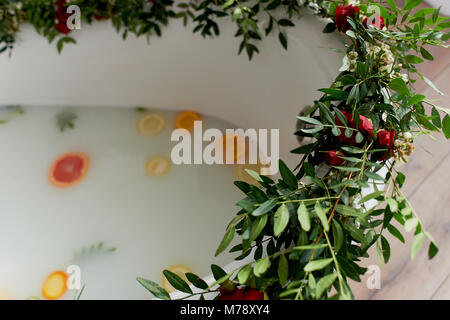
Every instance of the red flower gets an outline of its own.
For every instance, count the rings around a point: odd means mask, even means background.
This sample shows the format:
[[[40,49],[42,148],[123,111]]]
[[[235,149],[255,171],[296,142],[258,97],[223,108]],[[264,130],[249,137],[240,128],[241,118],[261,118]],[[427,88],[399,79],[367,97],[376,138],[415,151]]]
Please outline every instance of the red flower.
[[[349,17],[355,19],[356,16],[359,10],[358,6],[346,5],[344,6],[337,6],[336,13],[336,17],[335,22],[338,30],[345,32],[351,28],[351,27],[347,20]]]
[[[386,147],[389,149],[380,157],[384,160],[389,159],[392,155],[394,148],[394,146],[395,136],[397,132],[395,130],[391,130],[387,131],[385,130],[377,133],[377,140],[378,144],[382,147]]]
[[[219,296],[218,295],[218,300],[264,300],[264,293],[255,289],[250,289],[246,290],[241,288],[236,288],[235,290],[231,292],[227,291],[222,291],[221,289]]]
[[[359,130],[366,135],[369,136],[373,137],[373,125],[371,120],[363,116],[360,116],[360,121]]]
[[[58,0],[56,3],[57,8],[56,11],[56,20],[59,22],[56,24],[56,28],[60,33],[64,34],[68,34],[71,30],[67,27],[67,21],[70,16],[71,15],[67,13],[67,11],[64,0]]]
[[[325,161],[327,165],[336,166],[338,166],[344,162],[345,160],[339,157],[344,155],[342,152],[338,151],[329,151],[325,156]]]
[[[377,141],[380,146],[385,147],[392,148],[394,144],[395,137],[396,131],[392,130],[387,131],[385,130],[377,133]]]
[[[377,29],[382,30],[385,26],[385,21],[383,17],[376,13],[375,12],[374,18],[370,19],[367,17],[364,18],[363,23],[366,27],[367,28],[369,28],[370,25],[374,26]]]

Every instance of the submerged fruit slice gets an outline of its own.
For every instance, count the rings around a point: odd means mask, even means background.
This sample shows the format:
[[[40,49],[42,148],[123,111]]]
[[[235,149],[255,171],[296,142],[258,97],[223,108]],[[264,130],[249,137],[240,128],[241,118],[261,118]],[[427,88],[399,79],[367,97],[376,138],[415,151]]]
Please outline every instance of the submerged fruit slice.
[[[166,123],[165,118],[160,115],[155,113],[151,113],[141,117],[138,122],[137,129],[138,127],[138,132],[142,135],[147,137],[155,135],[161,132],[165,127]]]
[[[170,160],[166,157],[162,156],[152,156],[147,162],[147,167],[146,165],[147,173],[152,176],[157,177],[161,176],[165,174],[166,174],[169,169],[171,164]]]
[[[166,269],[176,274],[188,283],[189,283],[185,274],[188,273],[192,273],[191,269],[183,265],[175,265],[168,268]],[[162,278],[162,287],[169,293],[176,291],[176,290],[168,281],[164,275]]]
[[[49,179],[52,184],[57,187],[63,188],[71,186],[77,183],[82,180],[85,176],[87,172],[89,165],[89,159],[87,155],[83,153],[79,152],[69,152],[62,155],[55,160],[52,165],[49,172]]]
[[[233,163],[245,156],[246,152],[246,145],[244,137],[240,136],[236,134],[226,134],[219,139],[217,143],[218,151],[222,153],[224,163],[226,163],[226,160],[233,161]]]
[[[194,121],[199,121],[202,119],[200,115],[197,112],[193,111],[182,111],[176,116],[175,123],[175,128],[178,129],[185,129],[191,132],[194,130]]]
[[[236,165],[236,174],[237,180],[246,182],[253,185],[257,185],[259,183],[258,182],[244,170],[248,169],[256,172],[261,175],[261,168],[265,167],[265,166],[259,163],[257,164],[240,164]]]
[[[45,298],[50,300],[54,300],[59,298],[66,292],[67,288],[67,279],[68,277],[66,273],[62,271],[55,271],[47,277],[42,287],[42,293]]]

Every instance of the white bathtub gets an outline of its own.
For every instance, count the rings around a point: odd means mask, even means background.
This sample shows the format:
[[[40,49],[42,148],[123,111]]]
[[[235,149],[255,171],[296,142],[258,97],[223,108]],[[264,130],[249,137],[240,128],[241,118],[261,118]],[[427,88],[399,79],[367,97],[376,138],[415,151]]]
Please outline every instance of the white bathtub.
[[[152,38],[149,46],[144,38],[135,39],[131,36],[124,42],[108,22],[97,22],[92,26],[85,25],[74,33],[78,44],[66,45],[61,55],[29,26],[24,26],[10,59],[6,53],[0,55],[0,105],[57,106],[110,106],[133,107],[140,106],[173,110],[190,109],[234,123],[243,128],[280,128],[280,155],[290,166],[295,166],[299,158],[288,154],[298,143],[294,135],[297,114],[319,96],[317,88],[328,87],[337,74],[343,56],[327,48],[343,48],[342,39],[336,34],[329,35],[321,32],[326,23],[306,13],[288,33],[289,51],[283,50],[275,34],[258,45],[262,54],[256,55],[250,63],[245,54],[237,55],[239,41],[233,37],[235,25],[223,23],[220,38],[206,39],[191,33],[192,26],[185,28],[178,22],[164,29],[162,38]],[[231,269],[236,265],[232,263],[224,268]],[[205,252],[209,257],[214,252]]]

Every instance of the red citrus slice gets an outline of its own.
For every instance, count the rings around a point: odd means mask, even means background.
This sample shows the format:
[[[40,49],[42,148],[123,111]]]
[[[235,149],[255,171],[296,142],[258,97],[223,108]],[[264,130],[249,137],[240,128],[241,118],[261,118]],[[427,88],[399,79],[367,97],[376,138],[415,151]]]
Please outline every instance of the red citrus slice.
[[[49,181],[55,186],[61,188],[65,188],[73,185],[77,183],[83,179],[87,172],[89,165],[89,159],[87,155],[83,153],[77,152],[69,152],[62,155],[55,160],[52,165],[49,172]]]

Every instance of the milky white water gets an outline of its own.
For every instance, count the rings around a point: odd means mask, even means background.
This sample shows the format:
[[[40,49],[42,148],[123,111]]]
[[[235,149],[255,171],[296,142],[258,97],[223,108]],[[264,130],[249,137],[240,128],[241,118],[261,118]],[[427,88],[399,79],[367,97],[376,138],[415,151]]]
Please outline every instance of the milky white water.
[[[41,286],[46,277],[53,271],[66,269],[76,251],[103,241],[105,249],[115,247],[116,251],[108,253],[96,253],[74,262],[81,267],[82,284],[86,285],[82,298],[87,299],[108,298],[144,299],[152,296],[134,280],[140,276],[160,282],[162,270],[172,265],[184,264],[203,277],[209,273],[209,263],[224,265],[233,260],[225,254],[213,259],[215,250],[223,235],[225,226],[238,210],[234,205],[242,196],[232,183],[236,179],[234,166],[172,165],[165,176],[155,178],[146,173],[146,162],[153,155],[169,156],[174,143],[169,141],[176,112],[153,110],[166,118],[166,127],[160,135],[145,138],[137,132],[136,125],[141,114],[133,108],[71,108],[78,117],[75,121],[75,128],[60,132],[54,115],[68,109],[41,107],[24,107],[24,115],[15,115],[9,110],[0,109],[0,119],[8,118],[7,122],[0,125],[1,152],[0,157],[0,296],[23,300],[33,296],[41,297]],[[65,189],[58,189],[49,183],[48,173],[53,160],[67,151],[82,151],[90,157],[90,166],[85,179],[75,186]],[[202,126],[223,129],[237,126],[204,115]],[[72,299],[75,291],[68,291],[63,298]]]

